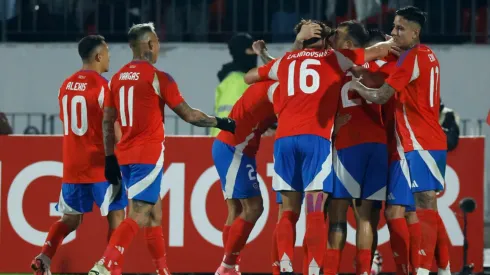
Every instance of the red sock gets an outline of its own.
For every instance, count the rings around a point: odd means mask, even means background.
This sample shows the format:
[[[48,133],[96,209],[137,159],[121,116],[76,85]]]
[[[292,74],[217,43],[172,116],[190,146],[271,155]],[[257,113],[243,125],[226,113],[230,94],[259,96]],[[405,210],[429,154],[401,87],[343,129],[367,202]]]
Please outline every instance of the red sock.
[[[401,275],[408,274],[409,260],[409,245],[410,239],[408,230],[408,226],[405,218],[395,218],[397,219],[388,220],[387,222],[390,234],[390,242],[396,265],[396,274]]]
[[[228,240],[229,233],[231,226],[227,225],[224,225],[223,229],[222,234],[223,247],[225,248],[227,240]]]
[[[303,250],[303,264],[302,268],[303,272],[304,275],[308,275],[309,270],[308,259],[308,247],[306,241],[306,237],[305,239],[304,237],[302,246]]]
[[[306,232],[305,237],[308,250],[308,267],[313,269],[310,273],[315,273],[315,275],[319,275],[313,270],[317,267],[319,268],[323,266],[323,257],[325,252],[326,242],[324,212],[309,212],[306,217]]]
[[[442,220],[439,214],[437,212],[437,220],[438,224],[436,249],[436,253],[435,255],[438,268],[442,269],[446,269],[448,266],[450,261],[449,252],[450,242],[446,229]]]
[[[326,252],[324,258],[324,262],[323,267],[324,275],[335,275],[339,273],[339,269],[341,257],[341,250],[337,249],[326,248]]]
[[[166,259],[165,245],[165,241],[163,235],[163,231],[162,226],[156,226],[152,227],[147,227],[144,229],[144,233],[148,249],[152,257],[153,262],[159,274],[171,274],[168,270]]]
[[[416,222],[418,223],[408,224],[408,226],[410,237],[410,264],[412,268],[412,271],[415,271],[420,265],[420,258],[419,253],[421,242],[422,235],[420,222]]]
[[[429,209],[418,209],[416,210],[421,226],[421,231],[422,233],[420,251],[420,267],[425,269],[430,270],[432,266],[436,244],[437,238],[438,225],[437,218],[437,211]]]
[[[67,225],[61,221],[57,221],[50,227],[48,235],[44,244],[42,248],[41,253],[45,255],[49,258],[52,259],[60,245],[61,245],[64,239],[71,231]]]
[[[229,234],[225,248],[225,257],[223,263],[233,266],[237,264],[237,259],[241,251],[244,247],[251,232],[254,226],[254,223],[251,223],[245,220],[240,217],[238,217],[232,224],[230,229]]]
[[[276,226],[273,232],[272,241],[271,257],[272,265],[272,274],[275,275],[279,275],[280,273],[279,263],[279,259],[277,243],[277,230],[278,226],[276,223]]]
[[[371,272],[371,249],[357,249],[356,262],[356,273],[357,275],[366,274],[370,274]]]
[[[298,215],[292,211],[284,211],[277,225],[277,240],[278,252],[280,264],[281,271],[286,272],[292,272],[292,264],[294,257],[295,229],[296,223],[299,217]]]
[[[133,239],[139,231],[139,226],[135,221],[130,218],[126,218],[112,234],[111,238],[101,260],[106,268],[109,270],[111,270],[115,262],[119,262],[120,257],[124,254],[125,251],[129,246]]]
[[[112,270],[111,271],[111,275],[118,275],[122,274],[122,270],[124,259],[124,257],[125,256],[121,255],[118,260],[116,265],[114,265]],[[108,237],[107,241],[109,242],[112,235],[114,233],[115,229],[109,228],[108,233]]]

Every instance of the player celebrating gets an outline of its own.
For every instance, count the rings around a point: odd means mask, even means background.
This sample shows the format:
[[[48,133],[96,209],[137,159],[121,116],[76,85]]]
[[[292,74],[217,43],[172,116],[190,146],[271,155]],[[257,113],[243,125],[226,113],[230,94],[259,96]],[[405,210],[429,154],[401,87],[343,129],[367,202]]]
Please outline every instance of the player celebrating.
[[[127,200],[121,189],[121,185],[117,183],[111,184],[104,178],[104,150],[102,140],[102,122],[104,92],[108,90],[108,82],[100,75],[109,70],[109,51],[104,37],[97,35],[90,35],[80,40],[78,47],[78,51],[83,63],[82,69],[65,80],[59,90],[58,96],[60,109],[60,118],[63,123],[63,177],[60,198],[56,209],[63,214],[62,218],[52,225],[40,254],[33,261],[31,266],[35,274],[50,274],[50,263],[58,248],[66,236],[81,224],[84,213],[91,212],[94,202],[99,206],[102,216],[107,216],[109,224],[109,231],[115,230],[124,218],[124,209],[127,204]]]
[[[165,104],[187,122],[200,127],[215,127],[228,131],[234,131],[235,125],[233,120],[226,118],[218,118],[209,116],[199,110],[191,108],[184,100],[180,93],[176,83],[170,75],[160,71],[153,66],[157,60],[160,48],[159,41],[152,22],[133,26],[129,31],[128,36],[133,55],[133,60],[122,68],[113,76],[110,87],[110,91],[104,101],[104,118],[103,122],[104,144],[106,159],[106,177],[111,182],[118,182],[121,178],[118,161],[120,162],[124,182],[128,189],[129,208],[128,216],[114,232],[101,259],[88,274],[100,275],[107,275],[128,247],[140,228],[145,227],[145,231],[154,231],[149,225],[155,225],[154,219],[161,216],[161,207],[153,206],[160,201],[159,197],[163,166],[164,134],[163,119],[163,109]],[[168,273],[165,258],[163,236],[159,234],[154,251],[159,251],[157,260],[153,254],[154,262],[161,264],[157,267],[159,275]],[[121,127],[122,137],[117,146],[117,160],[114,152],[115,137],[114,130],[114,124],[116,117]],[[156,231],[162,230],[156,227]]]
[[[392,35],[398,45],[407,50],[399,59],[396,70],[379,89],[371,89],[366,87],[358,81],[354,82],[351,87],[359,92],[361,96],[370,101],[381,104],[386,102],[398,90],[395,109],[396,133],[404,150],[404,153],[410,173],[411,190],[414,194],[418,217],[422,227],[422,237],[420,255],[420,267],[416,274],[427,275],[432,264],[437,236],[438,220],[436,192],[444,189],[444,178],[446,162],[446,137],[438,122],[439,118],[440,90],[440,72],[439,63],[433,51],[427,46],[420,44],[420,32],[426,20],[425,14],[416,7],[408,7],[397,10]],[[397,200],[397,195],[393,193],[392,201]]]
[[[228,218],[223,230],[223,239],[225,254],[223,261],[215,274],[237,274],[235,267],[240,252],[244,247],[253,228],[263,211],[263,203],[257,178],[255,156],[258,150],[262,134],[277,120],[271,103],[274,92],[278,86],[278,82],[264,81],[249,86],[243,95],[234,105],[229,117],[236,122],[235,134],[222,131],[214,142],[212,152],[215,165],[221,180],[222,188],[228,207]],[[242,209],[241,213],[235,218],[236,209]]]
[[[347,124],[339,129],[334,141],[333,164],[335,174],[333,190],[328,208],[329,220],[329,239],[326,256],[330,261],[325,264],[325,274],[338,274],[341,254],[347,234],[347,211],[353,199],[359,199],[356,203],[357,247],[356,266],[357,274],[369,273],[371,269],[371,260],[373,240],[373,231],[371,220],[373,204],[385,200],[388,168],[387,159],[386,135],[381,116],[381,105],[373,104],[365,101],[356,93],[349,88],[353,73],[349,70],[344,77],[338,113],[340,117],[348,114],[351,118]],[[369,42],[369,33],[362,24],[354,21],[347,21],[339,24],[333,41],[334,49],[355,49],[363,46]],[[364,64],[363,68],[375,69],[383,61],[377,60]]]
[[[320,37],[309,40],[311,36],[306,36],[302,28],[296,39],[303,43],[304,49],[286,53],[286,55],[256,70],[252,70],[244,77],[248,83],[264,79],[279,80],[280,85],[279,96],[274,102],[274,109],[279,118],[274,147],[274,171],[273,186],[276,191],[281,191],[283,203],[283,213],[278,225],[277,234],[281,273],[292,273],[294,227],[301,208],[302,192],[305,192],[306,208],[306,243],[308,255],[309,274],[318,274],[323,261],[325,246],[325,225],[323,209],[326,198],[325,192],[332,192],[332,185],[330,143],[331,135],[337,108],[340,88],[338,84],[344,73],[356,63],[361,65],[368,61],[386,56],[393,45],[391,41],[378,44],[368,49],[351,50],[327,51],[327,39],[330,32],[328,26],[316,21],[314,25],[321,25]]]

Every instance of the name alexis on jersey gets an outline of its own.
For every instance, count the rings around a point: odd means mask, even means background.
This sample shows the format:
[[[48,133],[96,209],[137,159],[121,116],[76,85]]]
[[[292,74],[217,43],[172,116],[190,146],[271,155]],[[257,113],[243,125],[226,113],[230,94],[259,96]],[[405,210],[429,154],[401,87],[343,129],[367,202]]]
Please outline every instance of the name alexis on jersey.
[[[124,72],[119,75],[119,80],[130,80],[135,81],[139,80],[139,77],[140,73],[138,72]]]
[[[303,57],[307,57],[322,58],[327,56],[328,52],[327,50],[321,52],[315,51],[311,51],[305,50],[298,53],[288,55],[287,59],[290,59]]]
[[[87,86],[87,83],[71,82],[69,82],[66,87],[66,90],[77,91],[85,91]]]

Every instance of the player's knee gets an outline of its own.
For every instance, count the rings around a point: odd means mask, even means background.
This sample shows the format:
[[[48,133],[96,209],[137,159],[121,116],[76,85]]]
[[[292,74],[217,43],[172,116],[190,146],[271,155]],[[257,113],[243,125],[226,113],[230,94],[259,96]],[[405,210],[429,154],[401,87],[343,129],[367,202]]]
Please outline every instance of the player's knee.
[[[125,212],[123,208],[122,210],[110,211],[107,216],[107,219],[109,224],[109,228],[110,228],[114,229],[118,227],[120,223],[124,220],[125,216]]]
[[[230,218],[233,220],[239,216],[242,213],[243,209],[241,203],[240,204],[239,200],[233,199],[229,199],[225,202],[227,202],[228,216]]]
[[[416,193],[414,195],[416,206],[417,208],[426,209],[432,209],[437,210],[437,196],[435,191],[426,191],[422,192]]]
[[[83,215],[70,215],[64,214],[61,219],[62,222],[68,226],[71,230],[72,231],[76,230],[81,223],[82,223],[82,219]]]
[[[146,202],[141,201],[133,200],[130,206],[130,210],[128,216],[136,222],[140,227],[140,228],[148,226],[151,224],[151,214],[153,207],[153,205]]]
[[[385,210],[385,217],[387,220],[391,220],[399,218],[404,218],[405,211],[405,207],[401,205],[388,205]]]
[[[251,222],[255,222],[259,219],[262,214],[264,210],[263,203],[261,196],[259,199],[255,199],[247,200],[243,207],[243,213],[245,217],[245,219]]]

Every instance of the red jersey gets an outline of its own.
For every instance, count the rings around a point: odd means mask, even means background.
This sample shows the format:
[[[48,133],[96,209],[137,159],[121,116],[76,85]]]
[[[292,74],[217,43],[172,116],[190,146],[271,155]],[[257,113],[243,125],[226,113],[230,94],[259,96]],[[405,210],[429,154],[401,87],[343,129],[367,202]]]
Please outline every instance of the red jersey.
[[[259,74],[262,79],[278,80],[280,84],[279,94],[274,101],[274,110],[278,117],[278,126],[275,139],[283,137],[310,134],[320,136],[331,140],[334,121],[337,110],[337,104],[340,94],[341,81],[346,70],[350,69],[355,64],[364,64],[364,48],[355,51],[347,50],[334,51],[310,49],[305,49],[286,53],[282,58],[274,60],[258,69]]]
[[[377,143],[386,144],[386,131],[383,124],[382,117],[381,105],[372,103],[364,99],[356,92],[350,89],[350,83],[352,80],[352,72],[347,72],[344,77],[343,81],[343,85],[341,89],[341,97],[339,101],[338,112],[341,116],[349,114],[351,118],[348,123],[340,127],[335,139],[335,146],[337,150],[365,143]],[[375,72],[387,62],[382,60],[376,60],[364,64],[363,67],[371,72]]]
[[[105,103],[105,107],[116,107],[118,114],[118,121],[121,126],[122,137],[117,146],[116,154],[120,164],[156,164],[163,163],[164,121],[164,106],[167,105],[172,109],[176,107],[184,101],[176,83],[171,76],[158,70],[152,65],[145,61],[133,61],[122,67],[112,78],[110,85],[110,92]]]
[[[82,70],[77,72],[65,80],[60,88],[58,97],[60,110],[60,118],[63,124],[64,133],[63,138],[63,183],[70,183],[85,184],[102,182],[106,181],[104,174],[105,157],[102,132],[103,107],[104,95],[109,89],[107,80],[95,71],[86,70]]]
[[[261,136],[277,119],[274,113],[272,102],[274,93],[278,88],[279,83],[272,81],[261,81],[249,86],[241,97],[234,105],[229,116],[235,121],[236,125],[235,134],[226,131],[222,131],[218,134],[217,139],[235,148],[250,157],[255,157],[259,148]]]
[[[439,63],[435,55],[431,49],[424,45],[418,45],[401,55],[396,66],[398,67],[385,82],[399,92],[396,102],[396,109],[395,113],[397,133],[400,139],[405,152],[416,150],[447,150],[447,145],[446,136],[439,123],[440,91],[440,68]]]

